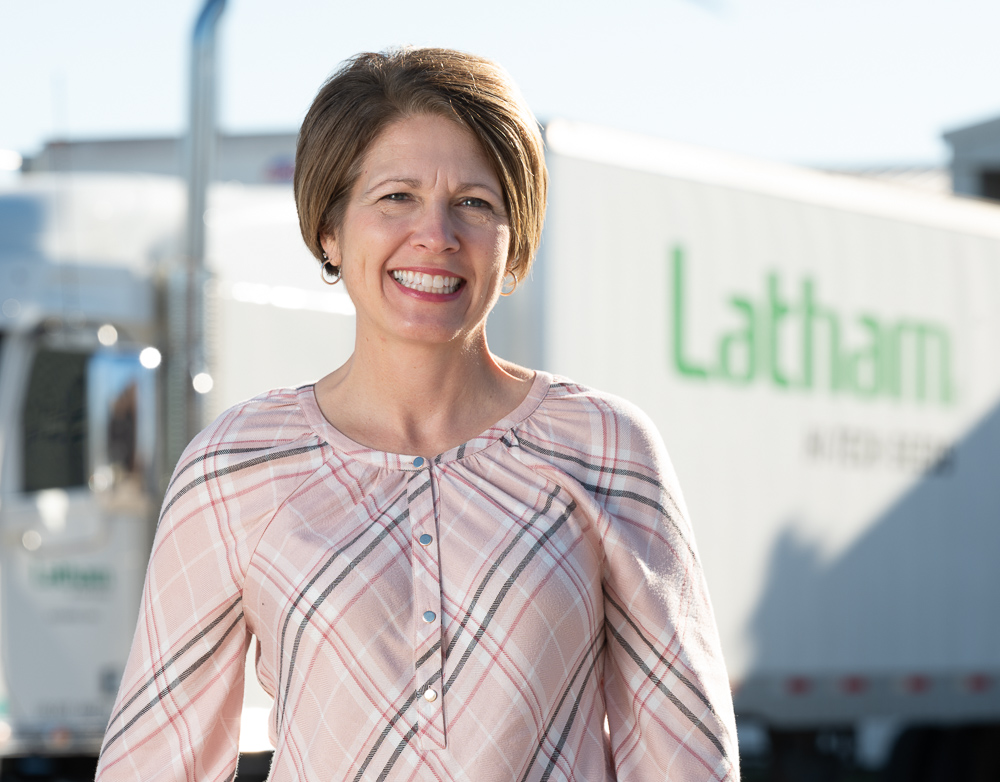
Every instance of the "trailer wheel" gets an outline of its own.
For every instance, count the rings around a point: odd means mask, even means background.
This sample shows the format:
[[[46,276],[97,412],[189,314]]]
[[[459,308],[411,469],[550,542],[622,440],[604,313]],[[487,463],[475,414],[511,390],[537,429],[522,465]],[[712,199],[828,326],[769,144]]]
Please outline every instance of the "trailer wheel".
[[[835,734],[810,730],[801,730],[789,731],[771,731],[771,781],[776,782],[838,782],[843,768],[839,753],[830,751],[830,747],[820,745],[838,743],[834,741],[820,741]]]
[[[3,758],[0,762],[0,782],[49,782],[53,780],[60,782],[88,782],[94,778],[96,772],[97,756],[37,756],[11,757]]]
[[[256,752],[254,753],[242,753],[239,758],[236,778],[237,782],[266,782],[269,773],[273,752]]]
[[[893,749],[884,777],[886,782],[1000,782],[1000,725],[985,725],[943,728],[921,727],[908,729],[902,733]]]

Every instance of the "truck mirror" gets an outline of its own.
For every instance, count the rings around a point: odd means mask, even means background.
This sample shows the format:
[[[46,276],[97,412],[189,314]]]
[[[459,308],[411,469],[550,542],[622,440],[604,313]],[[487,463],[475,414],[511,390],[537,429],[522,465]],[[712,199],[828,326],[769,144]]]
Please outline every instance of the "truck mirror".
[[[89,359],[87,373],[87,415],[90,434],[90,488],[98,495],[114,504],[142,502],[155,488],[156,371],[143,365],[138,351],[115,351],[97,351]]]

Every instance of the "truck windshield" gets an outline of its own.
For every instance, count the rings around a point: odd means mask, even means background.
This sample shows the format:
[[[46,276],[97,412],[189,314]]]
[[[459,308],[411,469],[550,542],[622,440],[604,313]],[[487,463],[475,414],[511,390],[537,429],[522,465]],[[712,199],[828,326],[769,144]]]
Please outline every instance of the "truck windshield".
[[[40,349],[37,354],[32,368],[22,420],[24,491],[34,492],[46,489],[78,487],[87,484],[87,444],[86,387],[87,355],[79,352]]]

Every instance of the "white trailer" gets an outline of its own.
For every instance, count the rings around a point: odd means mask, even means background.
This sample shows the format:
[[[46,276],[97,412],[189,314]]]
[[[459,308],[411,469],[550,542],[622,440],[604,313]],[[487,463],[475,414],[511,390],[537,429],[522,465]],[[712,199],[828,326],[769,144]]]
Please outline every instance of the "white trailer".
[[[684,487],[715,608],[741,725],[780,731],[855,728],[870,757],[873,736],[883,735],[883,756],[908,725],[1000,723],[1000,623],[995,622],[1000,574],[1000,207],[758,161],[582,125],[553,121],[545,133],[551,182],[549,214],[534,278],[493,316],[490,342],[502,355],[626,397],[647,411],[662,432]]]

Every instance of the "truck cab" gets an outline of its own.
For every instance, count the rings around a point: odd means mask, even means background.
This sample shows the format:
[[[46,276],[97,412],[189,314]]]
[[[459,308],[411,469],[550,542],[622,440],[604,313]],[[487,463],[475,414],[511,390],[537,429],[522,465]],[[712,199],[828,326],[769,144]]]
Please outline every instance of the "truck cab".
[[[112,708],[134,628],[160,491],[155,440],[158,411],[157,350],[152,345],[156,316],[155,279],[143,267],[146,258],[103,258],[100,247],[73,234],[72,226],[84,210],[105,210],[109,238],[116,234],[116,203],[92,198],[77,204],[72,193],[43,182],[0,195],[0,756],[96,755]]]

